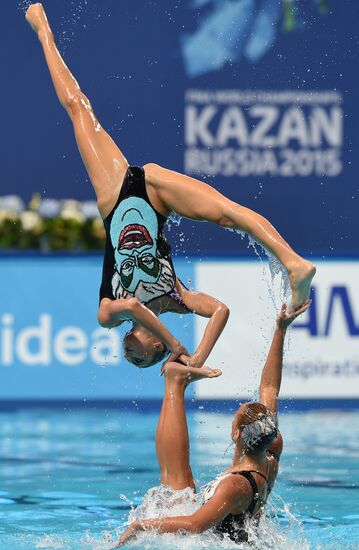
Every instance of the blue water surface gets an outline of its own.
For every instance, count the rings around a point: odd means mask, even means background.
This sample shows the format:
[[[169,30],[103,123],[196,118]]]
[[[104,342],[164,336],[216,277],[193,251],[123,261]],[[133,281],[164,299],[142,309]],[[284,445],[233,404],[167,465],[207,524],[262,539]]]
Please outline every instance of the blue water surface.
[[[0,549],[60,548],[65,549],[108,549],[113,547],[131,508],[137,506],[148,489],[160,483],[154,441],[158,413],[127,412],[112,410],[59,411],[39,409],[0,413]],[[280,422],[285,444],[280,474],[268,507],[267,533],[264,540],[258,541],[258,548],[351,550],[359,547],[359,412],[334,412],[285,413],[281,417]],[[191,439],[191,462],[199,488],[230,463],[231,449],[226,450],[229,442],[231,415],[207,412],[203,409],[188,414]],[[224,548],[230,545],[205,536],[148,536],[131,545],[135,548]]]

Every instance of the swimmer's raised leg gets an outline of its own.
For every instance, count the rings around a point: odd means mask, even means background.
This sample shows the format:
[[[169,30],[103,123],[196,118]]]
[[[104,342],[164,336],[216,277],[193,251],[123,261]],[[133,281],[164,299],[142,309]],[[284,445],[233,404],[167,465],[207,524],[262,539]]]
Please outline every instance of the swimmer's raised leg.
[[[201,368],[188,367],[172,362],[165,365],[165,391],[156,436],[156,450],[161,473],[161,483],[170,486],[174,491],[190,487],[195,489],[195,483],[193,478],[189,460],[190,452],[188,429],[186,417],[184,393],[190,382],[204,378],[212,378],[220,376],[221,372],[219,369],[212,370],[205,366]]]
[[[222,195],[210,186],[195,179],[161,167],[155,164],[147,164],[145,168],[146,180],[153,203],[166,216],[171,210],[182,216],[199,221],[210,221],[224,227],[244,231],[250,235],[259,243],[276,256],[288,272],[292,293],[292,299],[289,311],[296,310],[308,300],[311,283],[316,270],[313,264],[299,256],[282,237],[267,219],[253,211],[230,200]]]
[[[256,213],[229,200],[209,186],[194,179],[160,167],[150,163],[145,167],[150,201],[157,209],[166,215],[172,210],[183,216],[202,221],[211,221],[222,226],[242,230],[251,235],[277,257],[288,271],[292,292],[292,299],[290,310],[295,310],[308,299],[311,281],[315,273],[315,267],[295,253],[268,221]],[[76,138],[80,152],[96,193],[100,213],[104,219],[112,209],[118,197],[128,164],[122,153],[110,137],[101,127],[93,112],[90,102],[80,89],[79,85],[66,66],[57,49],[42,4],[32,4],[26,14],[27,20],[37,34],[42,45],[47,63],[59,100],[68,113],[73,123]]]
[[[43,48],[47,64],[59,101],[66,110],[72,121],[79,150],[97,196],[98,206],[101,215],[104,219],[111,211],[118,197],[128,164],[123,154],[107,133],[103,130],[94,113],[88,98],[84,95],[75,79],[65,64],[57,48],[44,10],[41,4],[37,3],[30,6],[26,14],[26,19],[38,36]]]

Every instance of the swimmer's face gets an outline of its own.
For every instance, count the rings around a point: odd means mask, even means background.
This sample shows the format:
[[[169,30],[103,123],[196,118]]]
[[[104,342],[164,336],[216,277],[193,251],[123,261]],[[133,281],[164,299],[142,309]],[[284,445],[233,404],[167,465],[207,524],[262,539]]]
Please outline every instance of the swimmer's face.
[[[160,341],[149,332],[141,327],[137,327],[129,331],[125,336],[123,344],[124,350],[124,355],[127,361],[140,368],[146,368],[153,365],[156,354],[165,347]]]

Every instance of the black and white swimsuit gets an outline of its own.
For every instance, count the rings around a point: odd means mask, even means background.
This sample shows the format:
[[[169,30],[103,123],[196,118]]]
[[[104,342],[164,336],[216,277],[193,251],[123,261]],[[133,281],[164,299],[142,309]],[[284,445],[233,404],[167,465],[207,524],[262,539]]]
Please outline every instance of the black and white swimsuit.
[[[224,479],[232,475],[240,475],[249,481],[251,486],[253,495],[252,500],[247,510],[238,515],[229,514],[215,526],[215,532],[221,534],[227,534],[231,540],[237,543],[248,542],[248,534],[245,523],[247,519],[252,518],[256,520],[255,516],[259,515],[261,509],[265,504],[271,489],[266,476],[255,470],[242,470],[221,474],[209,483],[202,489],[201,493],[204,503],[208,501],[213,497],[220,482]],[[266,490],[264,494],[264,498],[259,494],[258,487],[253,474],[254,472],[264,478],[266,485]]]
[[[103,298],[116,299],[134,296],[142,303],[146,304],[155,299],[167,295],[185,307],[175,287],[176,276],[171,256],[171,249],[164,234],[163,229],[167,218],[154,209],[147,195],[144,168],[132,166],[127,169],[118,199],[113,209],[104,221],[106,236],[105,252],[103,265],[102,282],[100,290],[100,302]]]

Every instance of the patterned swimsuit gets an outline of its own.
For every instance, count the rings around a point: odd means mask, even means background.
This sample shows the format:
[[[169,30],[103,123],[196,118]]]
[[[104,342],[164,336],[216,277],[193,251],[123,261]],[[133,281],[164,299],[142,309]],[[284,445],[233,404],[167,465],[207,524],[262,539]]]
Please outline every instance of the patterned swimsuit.
[[[255,521],[258,521],[261,508],[265,505],[266,501],[271,489],[266,476],[255,470],[242,470],[233,472],[221,474],[204,487],[201,493],[204,501],[207,502],[213,497],[220,482],[224,479],[232,475],[239,475],[247,479],[251,486],[253,495],[251,503],[245,511],[237,515],[229,514],[215,526],[215,532],[223,535],[227,534],[231,540],[237,543],[248,542],[248,533],[245,524],[247,519],[251,518]],[[264,478],[266,485],[266,489],[264,499],[260,496],[257,485],[253,473],[257,474]]]
[[[103,265],[102,282],[100,290],[100,302],[104,297],[112,300],[132,296],[136,297],[141,303],[147,304],[153,300],[165,296],[170,297],[183,307],[187,309],[175,287],[176,277],[171,255],[171,249],[164,234],[163,229],[167,218],[154,209],[147,194],[144,169],[139,167],[132,166],[127,169],[118,199],[113,209],[104,221],[106,236],[105,252]]]

